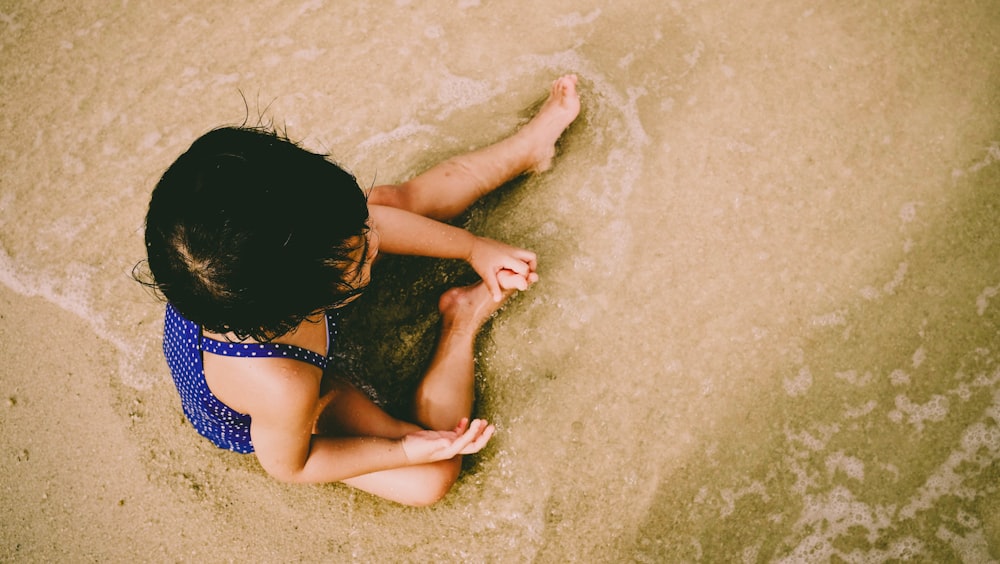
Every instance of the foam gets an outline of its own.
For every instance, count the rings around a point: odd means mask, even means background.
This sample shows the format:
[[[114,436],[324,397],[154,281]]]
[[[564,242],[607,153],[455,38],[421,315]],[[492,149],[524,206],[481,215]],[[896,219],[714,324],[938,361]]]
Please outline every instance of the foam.
[[[419,133],[437,134],[438,130],[436,127],[417,123],[412,121],[401,125],[390,131],[376,134],[371,136],[357,144],[356,148],[359,152],[363,152],[373,148],[379,148],[394,142],[411,137]]]
[[[750,546],[744,547],[741,553],[741,562],[748,564],[756,563],[760,561],[759,553],[763,543],[763,540]]]
[[[810,323],[814,326],[822,327],[841,326],[846,325],[846,310],[842,309],[822,315],[812,317]]]
[[[813,377],[808,367],[802,367],[794,378],[784,378],[783,383],[784,389],[789,396],[795,397],[803,395],[807,393],[813,382]]]
[[[889,377],[890,383],[894,386],[901,386],[910,384],[910,376],[904,371],[900,369],[895,369],[890,373]]]
[[[292,58],[295,59],[307,61],[313,61],[319,58],[325,54],[328,50],[321,48],[312,47],[308,48],[296,50],[292,54]]]
[[[919,204],[916,202],[910,202],[903,205],[900,210],[899,213],[900,220],[904,223],[909,223],[915,220],[916,216],[916,206]]]
[[[877,289],[870,285],[862,288],[859,292],[862,297],[867,300],[872,301],[878,298],[880,294]]]
[[[825,461],[825,466],[829,475],[831,476],[838,472],[842,472],[852,479],[862,482],[864,481],[864,462],[860,459],[847,455],[842,451],[838,451],[828,456]]]
[[[131,344],[111,330],[105,317],[96,312],[88,296],[88,289],[91,285],[96,269],[81,263],[71,263],[67,265],[67,274],[62,280],[35,272],[29,273],[19,269],[4,248],[0,248],[0,284],[18,294],[28,297],[38,297],[83,320],[94,334],[111,345],[117,352],[119,378],[122,382],[137,389],[148,388],[152,383],[150,378],[142,378],[136,367],[145,351],[145,346]]]
[[[904,415],[908,416],[907,422],[916,427],[917,431],[923,431],[925,421],[939,422],[944,420],[949,410],[949,402],[946,396],[940,395],[934,395],[930,400],[923,404],[914,403],[906,395],[896,395],[895,400],[896,409],[889,412],[888,418],[897,424],[903,420]]]
[[[832,437],[840,431],[840,426],[836,424],[820,425],[815,426],[815,431],[820,435],[818,438],[810,432],[806,430],[796,433],[789,428],[785,428],[784,433],[786,440],[790,443],[798,443],[805,447],[810,451],[817,452],[825,449],[827,444]]]
[[[629,168],[631,173],[628,178],[633,181],[642,167],[642,156],[638,150],[650,143],[650,138],[643,127],[637,105],[638,98],[647,92],[642,89],[630,89],[630,97],[626,100],[600,70],[573,50],[569,50],[546,55],[527,55],[523,60],[530,67],[553,70],[572,69],[586,77],[592,85],[589,103],[611,108],[624,120],[625,144],[639,161]]]
[[[444,34],[444,28],[439,25],[431,25],[424,28],[423,34],[425,38],[432,39],[440,39]]]
[[[969,385],[963,382],[953,389],[948,392],[957,396],[963,401],[968,401],[972,396],[972,391]]]
[[[908,554],[919,554],[923,552],[923,544],[916,539],[908,538],[897,540],[884,551],[875,549],[864,553],[857,551],[843,553],[834,546],[834,539],[850,533],[852,529],[861,528],[866,531],[865,538],[874,545],[880,531],[885,530],[892,526],[892,511],[886,507],[874,506],[858,501],[850,490],[843,486],[835,486],[829,492],[804,496],[804,505],[800,517],[793,528],[797,535],[808,532],[788,555],[777,561],[790,563],[828,561],[835,555],[850,562],[867,561],[876,561]]]
[[[481,105],[505,91],[502,85],[491,88],[488,80],[477,80],[470,78],[447,73],[441,77],[437,92],[437,101],[444,109],[437,114],[436,118],[442,120],[455,111],[475,106]]]
[[[852,408],[845,406],[845,410],[842,416],[847,419],[855,419],[863,417],[869,414],[877,407],[878,403],[876,400],[870,400],[858,407]]]
[[[989,376],[984,373],[980,373],[975,376],[972,382],[973,385],[977,387],[992,387],[999,383],[1000,383],[1000,368],[998,368]]]
[[[996,162],[1000,162],[1000,143],[994,142],[986,149],[986,153],[982,159],[965,169],[954,169],[952,172],[953,179],[957,179],[963,176],[974,174]]]
[[[935,536],[946,543],[958,554],[960,562],[997,562],[991,556],[988,542],[982,530],[973,530],[963,535],[958,534],[941,525],[936,531]]]
[[[834,373],[834,377],[845,381],[854,386],[862,387],[868,385],[874,378],[873,374],[869,371],[867,371],[863,374],[859,376],[856,370],[853,369]]]
[[[738,489],[724,488],[719,492],[724,504],[720,509],[720,517],[724,518],[734,513],[736,503],[744,497],[751,495],[755,495],[761,498],[765,502],[769,502],[771,498],[767,493],[767,489],[761,481],[752,481],[749,485]]]
[[[883,292],[890,295],[894,294],[896,290],[903,282],[908,269],[908,264],[904,261],[899,264],[893,276],[892,280],[886,283],[882,288]]]
[[[879,298],[882,294],[893,295],[899,287],[905,280],[909,267],[907,262],[904,261],[899,263],[895,272],[891,280],[883,284],[881,290],[871,285],[864,286],[860,291],[860,295],[865,299],[871,301]],[[918,205],[922,205],[922,202],[909,202],[902,205],[899,212],[900,221],[904,226],[916,219],[916,210]],[[911,252],[914,244],[912,238],[908,237],[904,241],[902,247],[903,254],[907,254]]]
[[[918,512],[930,509],[938,499],[949,495],[967,499],[976,497],[976,492],[962,487],[966,477],[982,471],[991,466],[1000,455],[1000,389],[994,392],[992,405],[987,408],[981,420],[969,426],[963,431],[959,445],[925,482],[899,512],[899,516],[906,519],[913,518]]]
[[[598,7],[585,15],[583,15],[579,12],[572,12],[572,13],[557,17],[554,23],[555,27],[575,27],[591,23],[597,19],[601,15],[601,11]]]
[[[12,34],[24,27],[24,25],[15,21],[14,16],[10,14],[4,12],[0,12],[0,21],[7,26],[7,32]]]
[[[987,287],[986,286],[976,299],[976,310],[978,316],[982,317],[988,308],[990,299],[996,296],[1000,290],[1000,285]]]

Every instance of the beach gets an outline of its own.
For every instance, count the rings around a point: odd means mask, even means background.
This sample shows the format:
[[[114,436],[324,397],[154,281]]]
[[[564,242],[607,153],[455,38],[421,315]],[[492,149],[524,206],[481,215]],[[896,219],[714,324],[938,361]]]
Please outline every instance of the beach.
[[[525,562],[998,562],[1000,557],[1000,2],[647,2],[341,2],[273,0],[252,6],[127,0],[83,3],[0,3],[0,561]],[[498,426],[488,448],[466,460],[464,473],[446,499],[431,508],[402,507],[339,484],[287,485],[268,477],[253,457],[217,450],[186,422],[162,354],[163,302],[131,276],[144,257],[143,218],[158,177],[200,134],[222,125],[268,125],[347,168],[363,187],[404,181],[441,160],[504,138],[525,122],[544,98],[554,77],[576,73],[583,111],[559,141],[552,170],[515,179],[455,221],[473,232],[537,252],[540,282],[508,303],[486,327],[476,346],[478,415]],[[431,354],[438,326],[437,297],[447,288],[475,280],[470,269],[456,262],[388,257],[376,267],[372,289],[345,316],[336,369],[397,415]]]

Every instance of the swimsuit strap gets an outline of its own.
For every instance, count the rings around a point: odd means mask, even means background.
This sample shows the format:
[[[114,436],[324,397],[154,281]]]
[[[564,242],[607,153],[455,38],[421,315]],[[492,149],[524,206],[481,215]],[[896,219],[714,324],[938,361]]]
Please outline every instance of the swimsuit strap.
[[[278,343],[231,343],[216,340],[202,336],[199,348],[205,352],[222,356],[266,358],[287,358],[306,362],[318,367],[322,370],[326,368],[328,361],[327,357],[310,350],[297,346]]]

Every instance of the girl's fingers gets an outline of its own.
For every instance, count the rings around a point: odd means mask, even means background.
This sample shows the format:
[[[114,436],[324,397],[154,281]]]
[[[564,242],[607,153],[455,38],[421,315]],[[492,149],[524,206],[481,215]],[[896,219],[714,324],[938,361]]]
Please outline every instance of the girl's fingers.
[[[449,450],[454,454],[463,453],[470,444],[474,442],[476,438],[481,432],[482,421],[477,419],[472,421],[467,430],[452,442]]]
[[[488,442],[495,432],[495,426],[491,425],[485,425],[483,428],[481,433],[471,442],[460,451],[461,454],[471,454],[480,451]]]
[[[481,435],[484,429],[487,425],[486,421],[482,419],[473,419],[468,425],[461,438],[466,439],[467,437],[470,441],[474,440]]]
[[[496,277],[489,277],[483,279],[484,284],[496,303],[502,300],[502,290]]]
[[[533,253],[529,253],[526,259],[526,263],[528,264],[530,272],[535,272],[537,269],[537,256]]]
[[[517,259],[523,262],[527,267],[529,272],[535,270],[537,265],[537,256],[534,252],[523,249],[517,249],[514,255]]]

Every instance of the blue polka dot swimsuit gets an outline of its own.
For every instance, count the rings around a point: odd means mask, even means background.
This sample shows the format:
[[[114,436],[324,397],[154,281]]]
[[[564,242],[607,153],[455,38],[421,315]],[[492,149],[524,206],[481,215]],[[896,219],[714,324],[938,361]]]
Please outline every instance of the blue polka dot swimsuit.
[[[172,305],[168,304],[166,308],[163,346],[165,357],[180,397],[185,416],[197,431],[220,448],[242,453],[252,453],[254,449],[250,436],[250,416],[235,411],[215,397],[208,387],[204,371],[203,352],[225,356],[270,358],[288,358],[310,363],[322,369],[326,368],[331,358],[297,346],[275,343],[232,343],[214,340],[202,335],[201,327],[183,317]],[[326,316],[328,331],[327,355],[332,352],[337,332],[336,319],[329,312]]]

